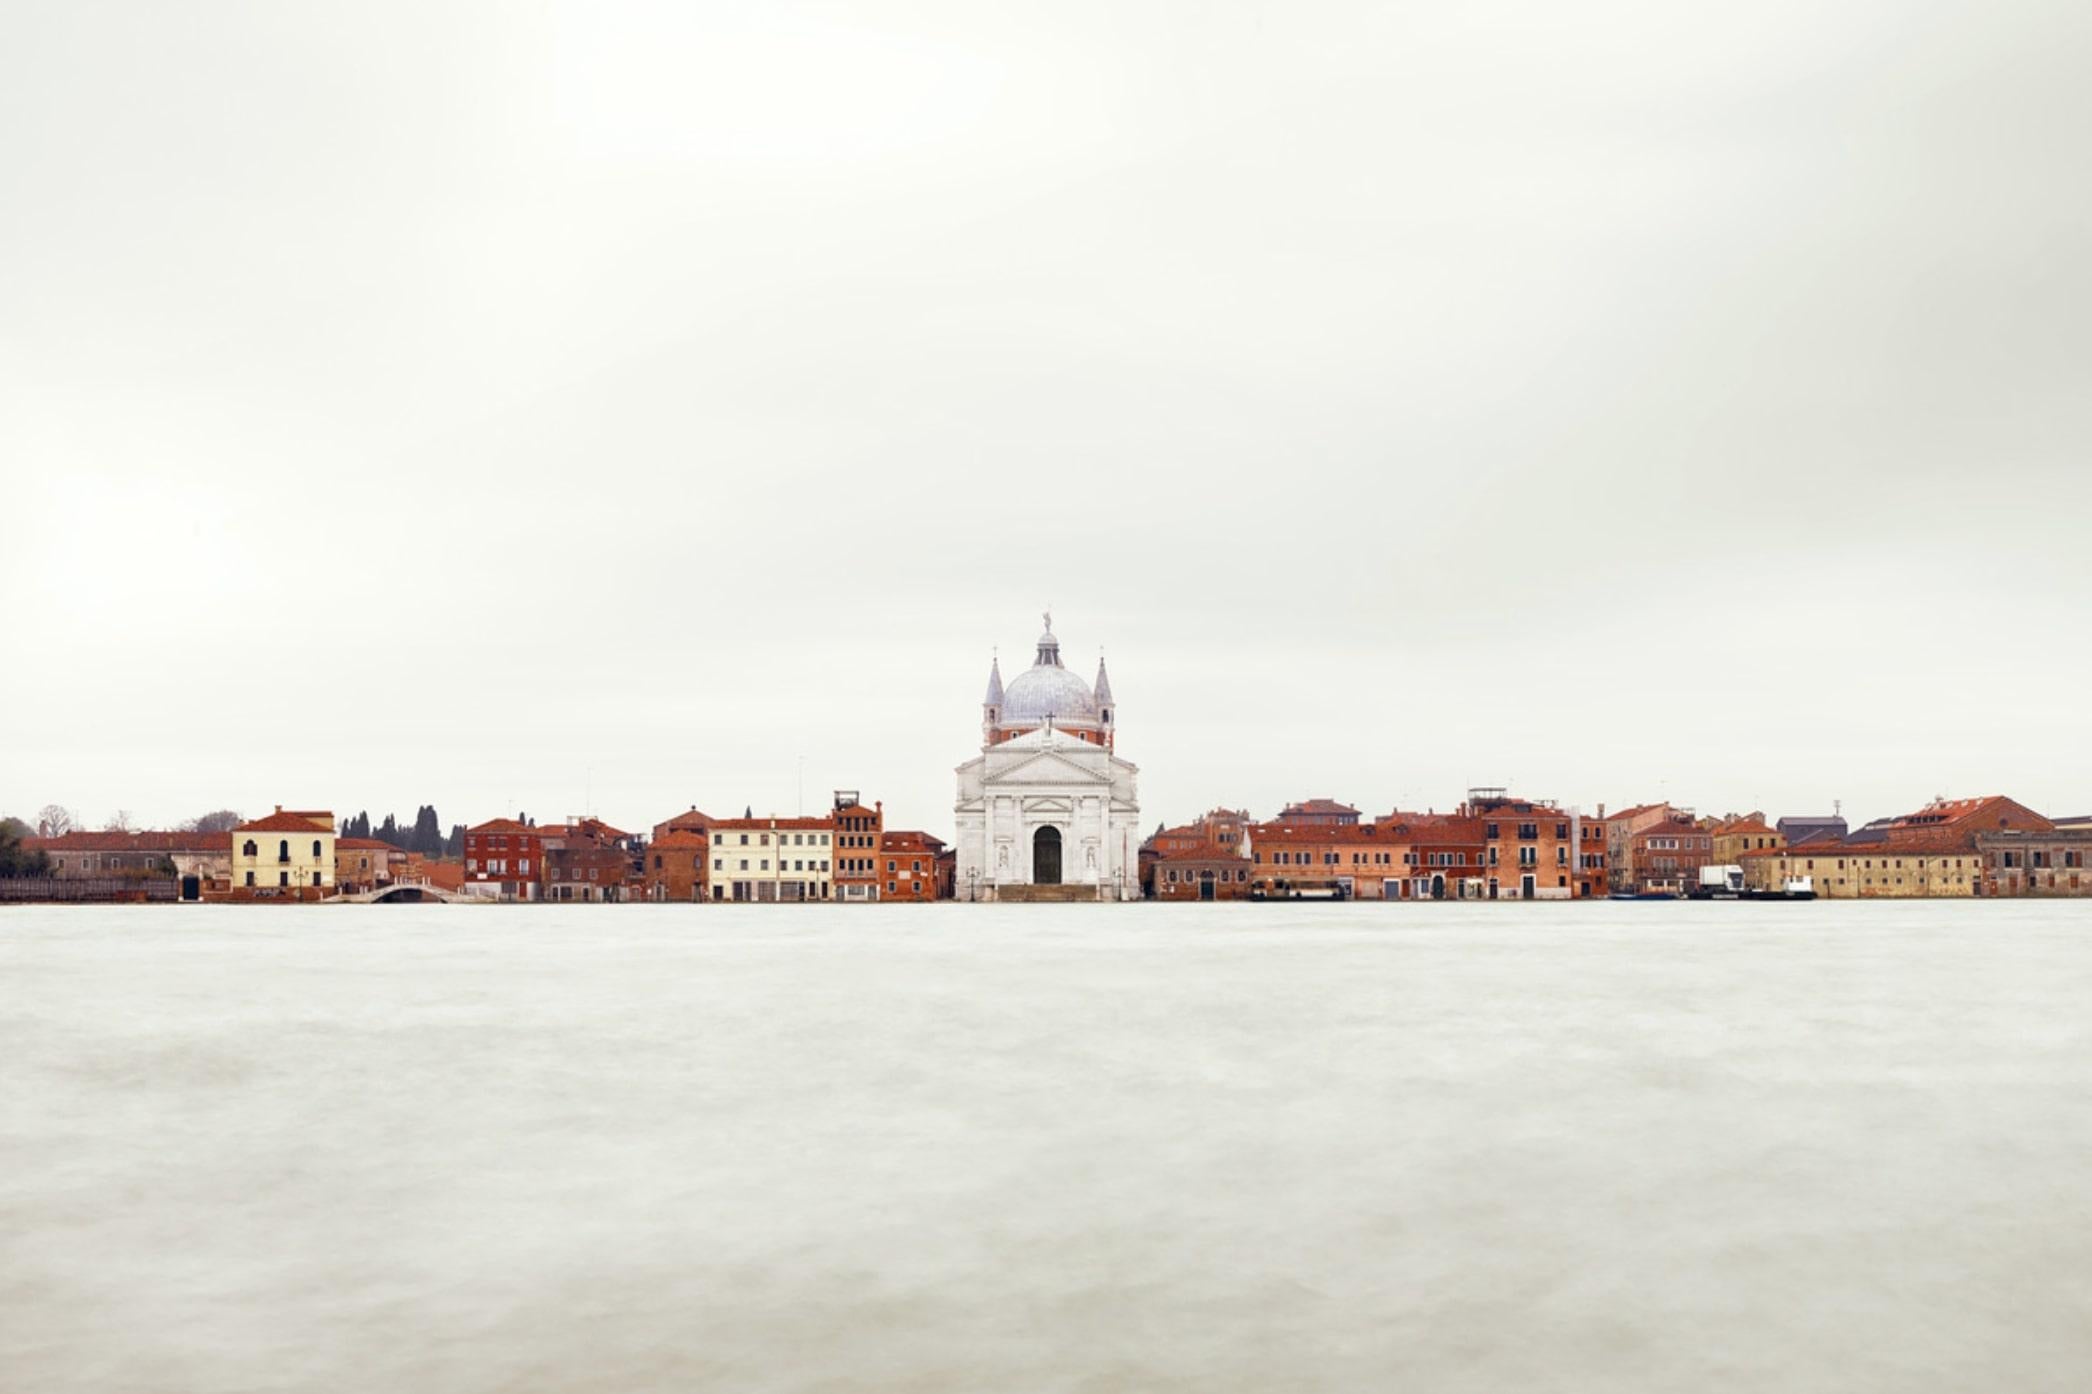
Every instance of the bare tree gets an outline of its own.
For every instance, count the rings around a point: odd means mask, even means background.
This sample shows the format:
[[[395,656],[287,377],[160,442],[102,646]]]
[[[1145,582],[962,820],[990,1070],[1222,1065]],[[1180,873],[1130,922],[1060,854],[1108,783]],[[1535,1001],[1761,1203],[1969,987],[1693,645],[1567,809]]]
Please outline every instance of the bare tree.
[[[183,825],[183,830],[200,833],[217,833],[230,832],[245,820],[239,812],[228,809],[219,809],[194,818]]]
[[[118,809],[108,818],[103,830],[113,832],[130,832],[134,830],[133,819],[128,809]]]
[[[50,804],[40,810],[38,816],[38,831],[40,836],[47,837],[61,836],[78,828],[77,816],[62,805]]]

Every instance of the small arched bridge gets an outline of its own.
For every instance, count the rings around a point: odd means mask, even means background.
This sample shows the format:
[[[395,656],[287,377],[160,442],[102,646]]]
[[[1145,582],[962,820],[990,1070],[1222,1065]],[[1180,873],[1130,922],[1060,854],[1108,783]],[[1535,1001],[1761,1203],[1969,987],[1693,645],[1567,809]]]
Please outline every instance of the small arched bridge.
[[[476,903],[484,899],[446,890],[432,885],[409,883],[390,885],[359,893],[333,897],[333,903],[365,904],[388,903],[446,903],[457,904]]]

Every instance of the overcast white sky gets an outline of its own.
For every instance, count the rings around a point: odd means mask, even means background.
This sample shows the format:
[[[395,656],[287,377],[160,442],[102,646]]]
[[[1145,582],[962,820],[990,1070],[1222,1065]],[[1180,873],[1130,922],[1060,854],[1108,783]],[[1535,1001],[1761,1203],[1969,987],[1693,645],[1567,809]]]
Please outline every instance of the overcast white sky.
[[[1476,782],[1563,800],[1878,815],[1945,794],[2008,792],[2050,813],[2092,808],[2086,710],[2092,519],[2092,6],[2058,3],[979,4],[416,4],[0,4],[0,665],[0,813],[59,803],[163,823],[217,806],[438,807],[446,822],[583,810],[638,827],[686,806],[784,811],[857,786],[901,823],[949,831],[953,765],[973,753],[990,646],[1020,669],[1049,602],[1075,669],[1106,647],[1148,821],[1324,793],[1370,808],[1448,806]]]

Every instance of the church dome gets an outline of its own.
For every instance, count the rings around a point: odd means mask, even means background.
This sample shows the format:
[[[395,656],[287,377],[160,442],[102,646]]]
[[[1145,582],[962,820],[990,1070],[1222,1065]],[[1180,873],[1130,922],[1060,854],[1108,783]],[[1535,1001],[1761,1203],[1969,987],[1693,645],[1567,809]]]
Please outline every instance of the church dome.
[[[1092,726],[1098,724],[1099,713],[1089,685],[1076,674],[1057,664],[1036,664],[1007,683],[1000,721],[1005,725],[1042,724],[1049,717],[1060,726]]]
[[[999,680],[991,676],[990,706],[999,707],[999,724],[1004,728],[1042,725],[1050,718],[1056,726],[1094,728],[1102,727],[1100,704],[1087,683],[1063,666],[1057,638],[1052,632],[1050,613],[1038,644],[1034,665],[1009,682],[1005,691],[995,685]],[[994,699],[1001,690],[1000,703]]]

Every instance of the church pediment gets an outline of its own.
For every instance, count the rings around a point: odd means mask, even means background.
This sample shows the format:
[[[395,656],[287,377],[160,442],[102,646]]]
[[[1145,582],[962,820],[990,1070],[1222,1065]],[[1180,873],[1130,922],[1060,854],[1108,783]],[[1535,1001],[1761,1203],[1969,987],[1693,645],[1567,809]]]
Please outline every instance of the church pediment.
[[[1021,784],[1063,785],[1071,783],[1094,784],[1109,784],[1110,771],[1079,762],[1046,750],[1029,758],[999,769],[991,769],[986,772],[986,779],[996,785]]]

